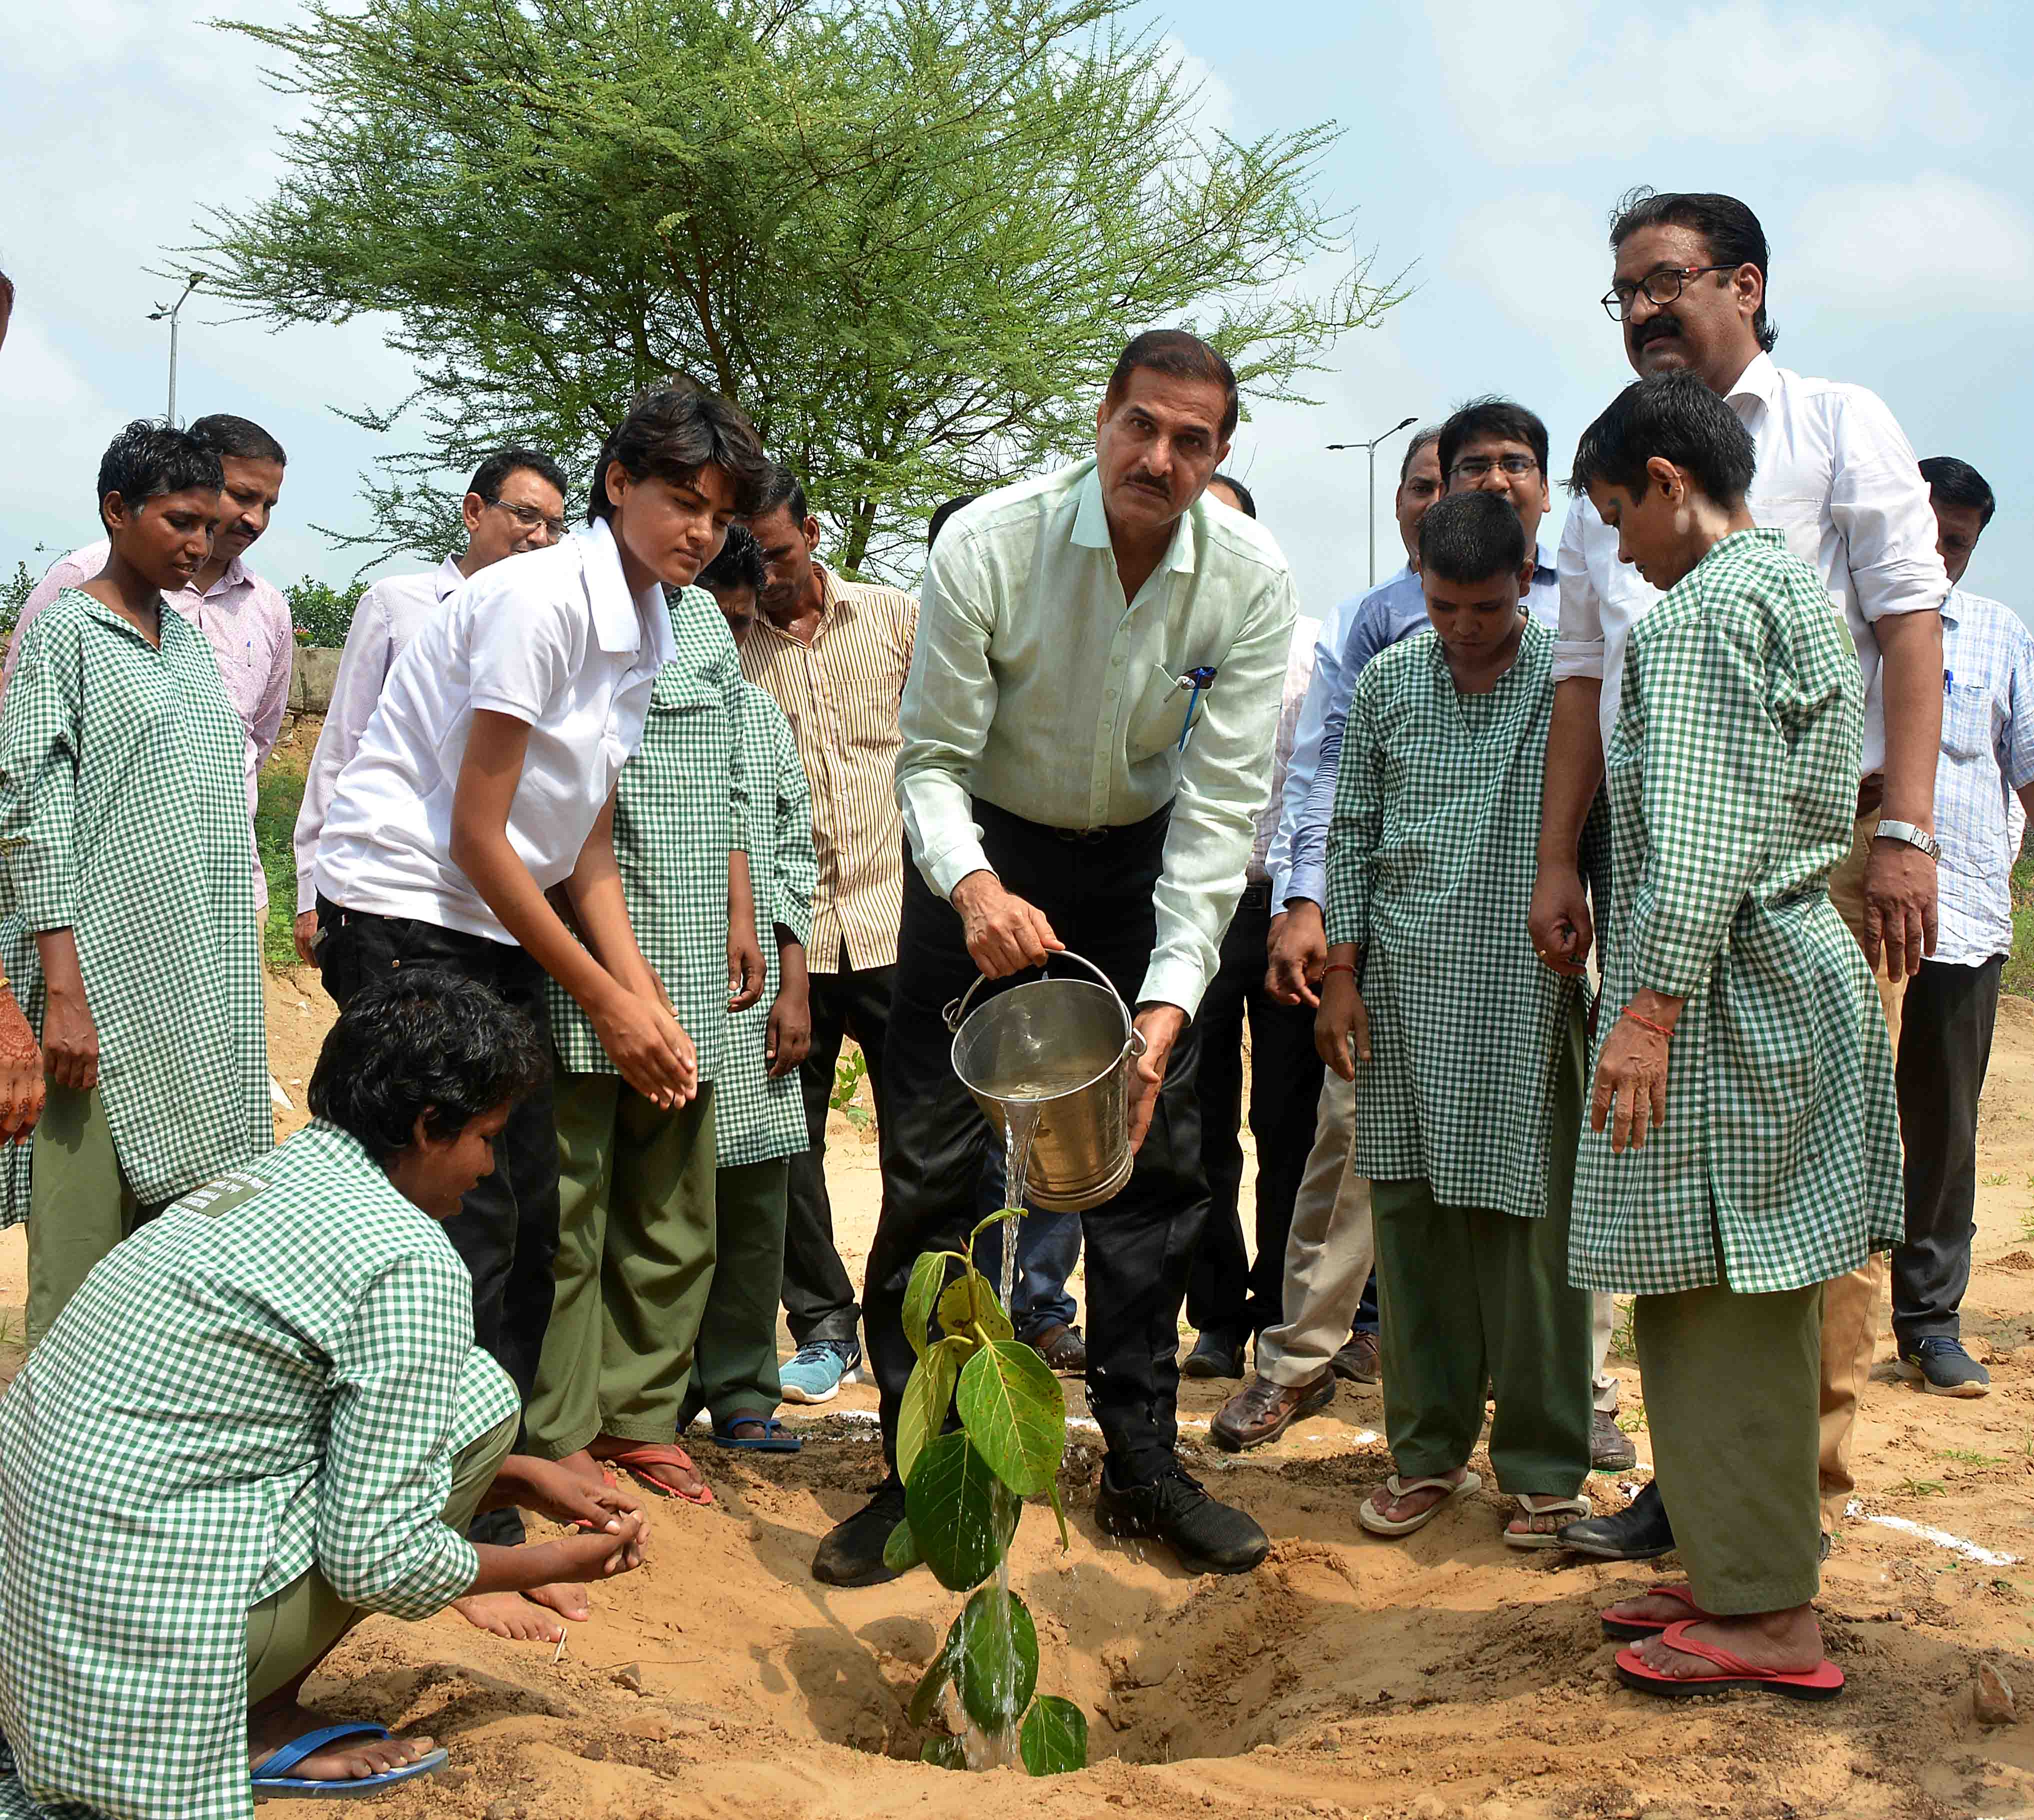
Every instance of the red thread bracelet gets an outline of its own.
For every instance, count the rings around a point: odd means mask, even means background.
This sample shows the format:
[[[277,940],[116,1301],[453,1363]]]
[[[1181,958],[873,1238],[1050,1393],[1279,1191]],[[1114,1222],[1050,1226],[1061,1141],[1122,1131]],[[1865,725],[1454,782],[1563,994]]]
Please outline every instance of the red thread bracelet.
[[[1627,1006],[1621,1015],[1640,1027],[1666,1040],[1671,1040],[1673,1033],[1671,1030],[1643,1017]]]
[[[1330,963],[1323,967],[1323,979],[1328,975],[1339,972],[1349,974],[1353,978],[1356,970],[1353,963]]]

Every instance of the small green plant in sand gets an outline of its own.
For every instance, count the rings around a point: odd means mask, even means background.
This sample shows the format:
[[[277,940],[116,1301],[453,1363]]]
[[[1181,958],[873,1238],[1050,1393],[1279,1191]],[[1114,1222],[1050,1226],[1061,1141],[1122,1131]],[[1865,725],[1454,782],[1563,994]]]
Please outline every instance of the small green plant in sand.
[[[964,1250],[925,1252],[917,1259],[903,1304],[903,1327],[918,1358],[903,1394],[897,1436],[897,1469],[905,1484],[906,1515],[891,1533],[884,1558],[898,1571],[922,1561],[948,1589],[970,1595],[912,1697],[909,1714],[914,1725],[929,1726],[949,1686],[967,1723],[967,1736],[936,1733],[923,1748],[924,1760],[950,1769],[987,1768],[1017,1760],[1034,1777],[1078,1769],[1086,1764],[1086,1714],[1068,1699],[1035,1694],[1039,1661],[1036,1626],[1023,1599],[1008,1588],[1008,1552],[1026,1496],[1049,1498],[1066,1547],[1066,1523],[1055,1477],[1064,1450],[1065,1401],[1057,1379],[1035,1350],[1019,1342],[992,1285],[973,1265],[973,1233]],[[976,1232],[1022,1216],[1011,1208],[985,1219]],[[947,1430],[948,1409],[958,1409],[961,1427]]]

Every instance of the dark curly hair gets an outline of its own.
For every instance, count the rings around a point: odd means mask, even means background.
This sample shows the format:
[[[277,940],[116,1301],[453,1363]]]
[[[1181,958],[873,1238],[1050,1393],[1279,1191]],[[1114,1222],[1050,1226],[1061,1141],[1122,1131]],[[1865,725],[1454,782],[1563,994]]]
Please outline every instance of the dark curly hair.
[[[696,578],[697,584],[709,590],[748,588],[760,597],[766,582],[766,569],[759,545],[747,527],[735,524],[729,528],[722,550],[711,562],[701,569]]]
[[[191,433],[152,420],[137,418],[118,432],[102,457],[97,476],[97,493],[103,520],[106,497],[117,492],[129,512],[138,512],[151,498],[190,491],[218,493],[223,484],[220,456]]]
[[[1693,373],[1675,372],[1649,377],[1628,385],[1582,433],[1569,485],[1571,493],[1585,493],[1592,480],[1624,489],[1636,501],[1648,486],[1646,463],[1653,457],[1663,458],[1687,472],[1706,495],[1717,505],[1732,508],[1742,501],[1755,474],[1755,450],[1751,435],[1730,407]]]
[[[758,511],[773,471],[749,419],[737,405],[704,389],[674,381],[644,392],[634,402],[624,420],[607,437],[594,466],[586,522],[613,516],[615,509],[606,488],[608,465],[618,462],[632,479],[653,476],[677,485],[689,482],[704,467],[715,467],[726,475],[732,487],[735,513],[746,518]]]
[[[350,1133],[381,1164],[411,1145],[419,1115],[433,1138],[453,1138],[475,1119],[524,1096],[541,1083],[550,1066],[529,1019],[478,982],[426,966],[391,974],[363,987],[347,1005],[325,1042],[308,1090],[312,1113]]]

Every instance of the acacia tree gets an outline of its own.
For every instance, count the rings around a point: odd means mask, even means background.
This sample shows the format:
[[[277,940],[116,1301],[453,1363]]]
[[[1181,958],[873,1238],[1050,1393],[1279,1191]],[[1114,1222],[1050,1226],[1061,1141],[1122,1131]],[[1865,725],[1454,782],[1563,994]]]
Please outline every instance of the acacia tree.
[[[1160,39],[1125,21],[1131,0],[376,0],[341,6],[313,0],[294,24],[229,24],[277,54],[270,81],[306,103],[276,191],[250,208],[209,216],[196,253],[212,289],[277,325],[385,311],[419,380],[410,399],[355,419],[385,431],[406,409],[418,414],[430,452],[390,460],[391,483],[368,486],[377,541],[390,549],[441,547],[450,497],[430,484],[509,438],[552,448],[581,471],[632,393],[669,373],[686,373],[741,403],[835,526],[842,565],[884,572],[940,499],[999,484],[1083,445],[1106,366],[1127,335],[1150,325],[1191,321],[1225,351],[1255,399],[1288,398],[1338,334],[1374,320],[1395,298],[1349,246],[1347,219],[1314,200],[1311,178],[1336,129],[1326,123],[1245,141],[1202,126],[1199,92]]]

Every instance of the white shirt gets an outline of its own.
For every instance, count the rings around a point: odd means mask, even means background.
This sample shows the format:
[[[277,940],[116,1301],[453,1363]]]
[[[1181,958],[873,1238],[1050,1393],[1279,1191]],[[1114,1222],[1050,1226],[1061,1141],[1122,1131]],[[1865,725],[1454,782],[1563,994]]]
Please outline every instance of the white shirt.
[[[510,944],[512,940],[449,855],[454,794],[474,712],[481,709],[512,716],[531,727],[523,773],[508,816],[507,836],[541,889],[569,875],[624,763],[639,745],[655,673],[676,651],[662,588],[630,596],[611,531],[600,520],[554,546],[503,559],[463,584],[396,662],[354,756],[338,777],[314,861],[317,890],[347,909],[417,919]]]
[[[977,797],[1044,826],[1082,830],[1133,824],[1173,805],[1153,897],[1157,939],[1138,998],[1194,1011],[1217,967],[1219,941],[1243,890],[1255,815],[1265,801],[1295,606],[1290,574],[1274,539],[1255,521],[1203,495],[1179,519],[1165,554],[1133,600],[1126,601],[1113,550],[1101,486],[1093,460],[979,498],[950,520],[933,550],[922,582],[917,638],[902,705],[895,786],[915,864],[940,896],[988,862],[970,809]],[[1218,674],[1196,700],[1179,679],[1205,666]]]
[[[357,749],[395,659],[465,580],[456,559],[448,555],[434,571],[380,580],[364,592],[358,602],[340,656],[328,711],[310,767],[294,835],[299,914],[315,907],[314,863],[318,841],[337,779]]]
[[[1886,404],[1868,389],[1781,370],[1762,351],[1746,369],[1725,400],[1753,436],[1758,465],[1747,503],[1758,524],[1783,532],[1792,552],[1818,569],[1847,621],[1863,674],[1865,701],[1861,775],[1882,771],[1886,756],[1882,666],[1874,622],[1889,614],[1939,610],[1949,589],[1927,490],[1910,445]],[[1582,494],[1571,505],[1559,546],[1560,633],[1552,670],[1556,681],[1581,675],[1602,678],[1599,724],[1606,747],[1619,710],[1624,647],[1632,626],[1662,595],[1617,557],[1618,538]]]
[[[1288,775],[1315,666],[1316,643],[1321,631],[1320,621],[1308,617],[1296,617],[1289,651],[1282,701],[1274,746],[1270,795],[1255,817],[1255,835],[1245,877],[1254,883],[1270,880],[1269,856],[1278,829]]]

